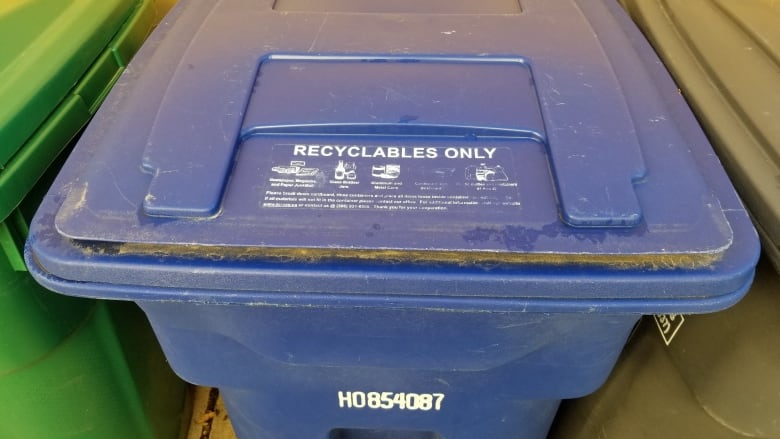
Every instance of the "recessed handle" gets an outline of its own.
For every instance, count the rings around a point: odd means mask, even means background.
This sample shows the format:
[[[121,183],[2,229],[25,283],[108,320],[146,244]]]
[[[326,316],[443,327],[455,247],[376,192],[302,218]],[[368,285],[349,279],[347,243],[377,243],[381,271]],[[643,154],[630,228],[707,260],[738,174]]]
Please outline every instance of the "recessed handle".
[[[644,176],[644,165],[628,111],[616,86],[608,79],[598,88],[569,83],[539,86],[527,61],[522,58],[466,57],[344,56],[274,55],[263,58],[256,70],[231,75],[231,82],[217,79],[224,76],[215,65],[201,73],[180,65],[161,107],[145,152],[143,167],[154,175],[142,208],[146,214],[154,216],[202,218],[217,215],[237,150],[243,139],[258,135],[321,135],[324,143],[331,135],[400,137],[422,141],[430,137],[480,140],[498,137],[531,139],[546,145],[563,221],[574,227],[631,227],[642,222],[641,210],[633,183]],[[555,97],[566,100],[565,105],[556,105]]]

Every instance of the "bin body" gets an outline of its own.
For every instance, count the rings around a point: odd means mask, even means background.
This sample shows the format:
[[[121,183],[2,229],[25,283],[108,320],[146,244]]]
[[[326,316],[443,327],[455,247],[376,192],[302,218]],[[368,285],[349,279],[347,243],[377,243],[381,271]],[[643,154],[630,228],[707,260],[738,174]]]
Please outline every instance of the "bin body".
[[[108,305],[91,300],[70,298],[50,292],[35,282],[26,270],[23,259],[23,248],[32,216],[63,161],[62,156],[96,109],[158,18],[153,1],[26,1],[0,6],[0,40],[5,41],[0,51],[0,162],[0,402],[6,414],[0,433],[3,438],[55,438],[77,437],[177,438],[185,388],[169,369],[140,310],[112,306],[119,319],[111,317]],[[153,389],[165,392],[162,398],[149,392]]]
[[[643,30],[671,71],[705,129],[724,165],[745,200],[762,238],[765,258],[753,287],[738,307],[709,316],[686,316],[668,346],[664,345],[652,322],[646,322],[647,329],[632,344],[617,367],[614,380],[597,393],[580,401],[569,401],[557,421],[558,437],[591,437],[598,430],[619,436],[641,424],[648,437],[686,436],[686,430],[708,437],[779,437],[777,414],[780,410],[779,381],[780,359],[775,348],[775,335],[778,329],[779,281],[769,262],[777,268],[778,259],[777,228],[780,217],[776,180],[780,139],[777,122],[770,116],[780,110],[780,75],[776,63],[780,9],[762,1],[726,2],[675,1],[665,2],[622,1],[624,5]],[[622,394],[627,384],[644,390],[635,395]],[[673,410],[682,415],[662,416]]]
[[[181,1],[149,44],[145,45],[120,83],[123,92],[106,103],[66,164],[35,217],[26,251],[28,265],[40,283],[64,294],[135,301],[146,311],[174,371],[193,383],[220,387],[239,438],[375,439],[394,435],[416,439],[544,437],[560,400],[593,392],[606,378],[640,314],[660,312],[710,312],[739,301],[752,280],[759,244],[748,217],[689,110],[645,41],[617,5],[600,1],[448,2],[249,1],[227,0],[211,3]]]

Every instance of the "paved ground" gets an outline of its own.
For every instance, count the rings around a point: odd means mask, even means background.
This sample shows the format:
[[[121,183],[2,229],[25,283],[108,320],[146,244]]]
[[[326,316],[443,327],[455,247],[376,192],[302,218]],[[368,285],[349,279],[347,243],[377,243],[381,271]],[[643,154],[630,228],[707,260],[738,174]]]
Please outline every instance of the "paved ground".
[[[191,420],[187,439],[235,439],[235,435],[228,416],[217,388],[197,387],[194,392],[193,411],[192,420]]]

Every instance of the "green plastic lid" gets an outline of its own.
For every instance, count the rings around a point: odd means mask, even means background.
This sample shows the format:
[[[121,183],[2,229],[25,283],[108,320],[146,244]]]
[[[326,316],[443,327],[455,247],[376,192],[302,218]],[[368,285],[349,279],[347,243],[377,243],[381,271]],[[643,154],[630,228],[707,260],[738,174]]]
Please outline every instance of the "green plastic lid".
[[[0,221],[5,221],[48,166],[87,122],[134,53],[148,34],[156,21],[157,12],[153,0],[3,0],[0,4],[0,73],[0,150]]]

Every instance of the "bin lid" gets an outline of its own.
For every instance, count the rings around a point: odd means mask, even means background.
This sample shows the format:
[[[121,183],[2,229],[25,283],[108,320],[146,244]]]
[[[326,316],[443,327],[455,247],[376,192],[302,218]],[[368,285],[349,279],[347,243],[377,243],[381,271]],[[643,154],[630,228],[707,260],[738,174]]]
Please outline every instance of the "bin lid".
[[[305,2],[222,0],[209,5],[184,1],[179,13],[126,84],[133,92],[95,124],[76,149],[90,152],[89,164],[72,157],[50,203],[42,207],[31,256],[49,276],[83,282],[171,287],[257,290],[256,276],[269,271],[260,261],[288,261],[273,270],[292,270],[285,283],[265,288],[302,292],[325,287],[312,270],[350,271],[358,268],[428,270],[433,265],[509,269],[519,279],[556,283],[559,296],[641,297],[672,294],[717,296],[744,290],[758,250],[749,220],[696,125],[654,56],[619,9],[592,1],[493,2],[485,11],[467,2],[442,3],[446,9],[416,10],[427,2],[369,3],[353,14],[345,1],[318,2],[315,10],[300,11]],[[426,282],[398,293],[504,295],[475,284],[449,291]],[[651,273],[682,274],[676,287],[649,292],[647,279],[627,289],[624,281]],[[581,279],[601,272],[585,291],[554,273],[578,272]],[[342,282],[338,291],[365,292],[373,287],[362,273],[350,287]],[[700,278],[705,272],[717,279],[718,289]],[[549,294],[540,289],[505,294]],[[187,265],[190,276],[172,275]]]
[[[84,80],[86,73],[97,63],[111,41],[115,39],[114,49],[122,44],[116,40],[118,31],[133,15],[149,9],[150,0],[10,0],[0,3],[0,79],[0,161],[0,220],[4,219],[23,197],[49,164],[83,126],[116,76],[114,72],[99,71]],[[116,71],[125,62],[117,52],[113,63]],[[78,102],[67,99],[76,94],[81,98]],[[47,149],[47,142],[59,147]],[[80,87],[78,93],[72,93],[75,87]]]
[[[702,1],[672,2],[623,0],[654,44],[695,110],[715,148],[757,223],[765,241],[766,253],[774,259],[776,267],[780,267],[780,187],[777,182],[780,171],[780,126],[777,122],[780,111],[780,25],[780,4],[765,1],[709,2]]]

